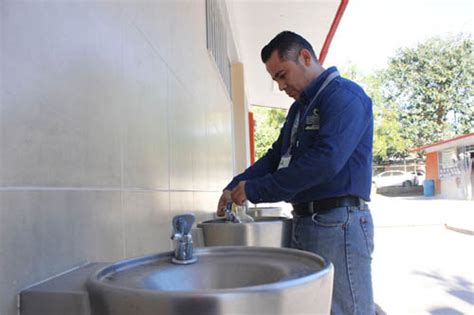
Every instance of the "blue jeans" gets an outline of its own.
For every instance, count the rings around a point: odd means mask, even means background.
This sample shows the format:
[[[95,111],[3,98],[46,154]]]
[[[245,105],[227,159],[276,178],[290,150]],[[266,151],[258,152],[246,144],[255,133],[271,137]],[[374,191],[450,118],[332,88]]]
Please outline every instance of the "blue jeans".
[[[312,252],[320,255],[332,262],[334,266],[334,278],[333,297],[331,311],[331,315],[370,315],[375,314],[373,298],[371,275],[371,263],[374,244],[373,239],[374,231],[372,217],[367,205],[358,207],[356,206],[335,208],[323,213],[316,213],[311,216],[294,216],[292,247]]]

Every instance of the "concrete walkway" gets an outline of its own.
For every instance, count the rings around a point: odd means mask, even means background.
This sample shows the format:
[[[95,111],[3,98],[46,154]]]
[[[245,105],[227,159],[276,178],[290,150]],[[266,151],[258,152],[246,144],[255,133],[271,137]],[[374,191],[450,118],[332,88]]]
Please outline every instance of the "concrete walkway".
[[[373,199],[370,205],[374,219],[375,225],[379,227],[386,226],[405,226],[428,225],[442,225],[448,228],[469,234],[474,234],[474,201],[442,199],[438,197],[426,197],[422,196],[406,197],[388,197],[376,194],[370,197]]]
[[[474,201],[448,200],[435,197],[414,196],[408,197],[390,197],[374,194],[369,205],[374,219],[375,231],[375,249],[373,257],[373,284],[375,301],[382,310],[379,314],[398,315],[474,315]],[[281,206],[286,214],[291,214],[291,206],[285,203],[269,204],[269,206]]]
[[[474,314],[474,235],[472,235],[474,219],[474,201],[449,200],[421,197],[387,197],[375,195],[370,205],[375,225],[375,249],[373,259],[373,281],[375,302],[389,315],[447,315]]]

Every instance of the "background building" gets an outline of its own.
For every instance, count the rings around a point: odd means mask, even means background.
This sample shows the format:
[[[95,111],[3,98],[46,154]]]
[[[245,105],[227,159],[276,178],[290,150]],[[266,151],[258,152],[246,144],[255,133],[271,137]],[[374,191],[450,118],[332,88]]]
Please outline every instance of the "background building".
[[[472,200],[474,193],[474,173],[473,169],[474,155],[474,133],[470,133],[447,140],[424,146],[416,149],[416,151],[424,150],[426,153],[426,179],[434,180],[436,193],[446,198],[463,199],[467,199]]]

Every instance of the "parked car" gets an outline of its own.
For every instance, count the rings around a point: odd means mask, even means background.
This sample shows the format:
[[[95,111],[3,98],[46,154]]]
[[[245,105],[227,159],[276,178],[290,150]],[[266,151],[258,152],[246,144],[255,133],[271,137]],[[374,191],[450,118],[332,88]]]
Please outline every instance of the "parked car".
[[[412,174],[415,178],[414,183],[416,185],[423,185],[423,181],[425,180],[425,173],[421,170],[417,170],[416,172],[412,172]]]
[[[396,186],[411,187],[415,184],[415,175],[404,171],[393,170],[391,171],[386,171],[381,173],[377,175],[372,178],[372,182],[376,188],[392,186]]]

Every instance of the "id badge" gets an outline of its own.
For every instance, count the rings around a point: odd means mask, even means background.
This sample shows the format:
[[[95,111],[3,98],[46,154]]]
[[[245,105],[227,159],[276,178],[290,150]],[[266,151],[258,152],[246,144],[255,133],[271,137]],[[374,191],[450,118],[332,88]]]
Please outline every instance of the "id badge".
[[[288,167],[290,163],[291,159],[291,155],[285,155],[283,156],[282,156],[279,164],[278,169],[280,169]]]

